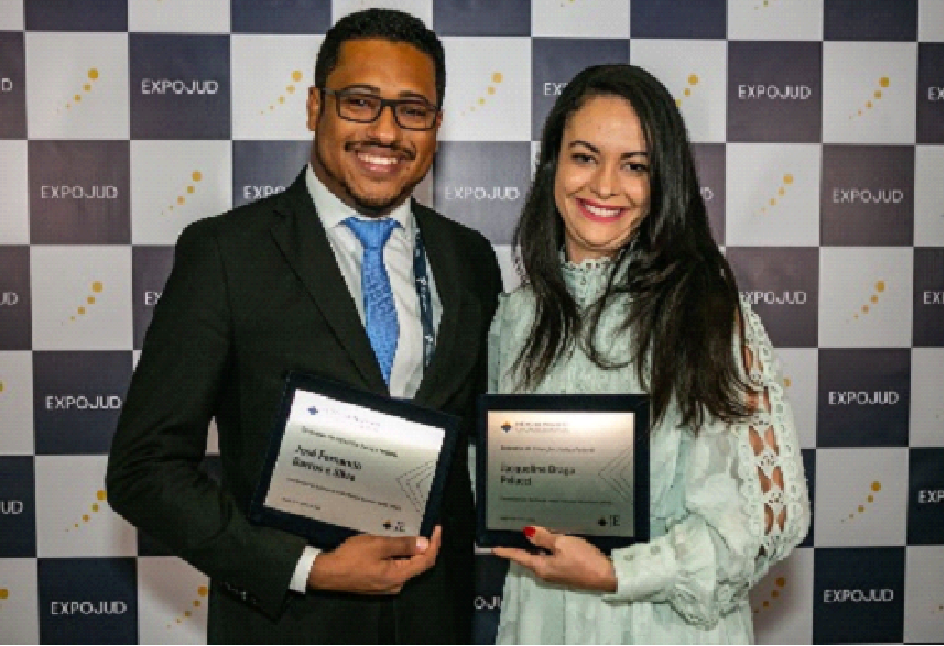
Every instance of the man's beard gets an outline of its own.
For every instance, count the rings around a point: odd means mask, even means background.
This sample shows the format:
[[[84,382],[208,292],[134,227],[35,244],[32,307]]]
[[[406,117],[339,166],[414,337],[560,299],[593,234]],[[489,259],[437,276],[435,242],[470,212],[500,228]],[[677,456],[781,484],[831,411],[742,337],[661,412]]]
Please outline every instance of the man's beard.
[[[352,187],[340,176],[333,173],[323,159],[317,136],[314,142],[314,149],[315,159],[323,172],[341,187],[345,194],[351,199],[357,212],[363,215],[373,216],[382,214],[401,204],[412,192],[421,179],[404,186],[400,193],[392,197],[382,197],[374,198],[356,193]],[[350,152],[361,143],[347,142],[344,147],[345,153]],[[371,145],[393,149],[389,146],[384,146],[375,143]]]

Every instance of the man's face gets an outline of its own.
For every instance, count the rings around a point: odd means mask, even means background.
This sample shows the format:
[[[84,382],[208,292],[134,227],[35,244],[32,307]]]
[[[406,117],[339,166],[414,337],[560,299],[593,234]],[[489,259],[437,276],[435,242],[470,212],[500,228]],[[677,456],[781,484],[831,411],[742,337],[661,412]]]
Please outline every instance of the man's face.
[[[388,213],[407,199],[431,166],[436,148],[436,138],[442,114],[437,115],[435,128],[423,131],[404,129],[396,123],[391,106],[385,106],[376,120],[370,123],[352,122],[339,117],[335,96],[321,94],[317,88],[309,88],[307,125],[315,134],[312,163],[315,174],[341,201],[365,215],[380,216]],[[337,67],[326,77],[326,87],[334,91],[355,90],[390,99],[423,99],[431,105],[437,105],[434,61],[412,45],[375,39],[346,41],[340,48]]]

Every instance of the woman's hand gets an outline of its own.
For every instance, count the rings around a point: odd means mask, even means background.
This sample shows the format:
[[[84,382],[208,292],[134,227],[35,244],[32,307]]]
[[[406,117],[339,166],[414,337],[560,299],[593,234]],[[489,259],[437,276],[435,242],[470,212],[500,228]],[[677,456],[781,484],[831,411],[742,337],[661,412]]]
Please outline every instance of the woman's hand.
[[[582,538],[553,533],[542,527],[525,527],[523,532],[533,545],[549,550],[550,554],[534,554],[522,549],[510,548],[494,548],[491,553],[513,561],[530,570],[539,578],[548,582],[565,584],[571,587],[612,593],[617,591],[617,579],[610,559],[597,548]]]

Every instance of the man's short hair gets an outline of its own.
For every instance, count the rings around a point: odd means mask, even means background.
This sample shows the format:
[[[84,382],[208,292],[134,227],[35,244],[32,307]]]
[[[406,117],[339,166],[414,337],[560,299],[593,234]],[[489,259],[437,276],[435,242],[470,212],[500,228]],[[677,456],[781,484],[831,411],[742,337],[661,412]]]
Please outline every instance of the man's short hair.
[[[444,47],[433,31],[427,28],[421,20],[407,13],[398,10],[374,8],[349,14],[341,19],[328,31],[318,53],[315,66],[315,85],[320,88],[325,87],[327,77],[337,66],[340,48],[343,43],[354,40],[377,39],[398,43],[410,44],[433,60],[435,67],[436,105],[441,107],[444,99],[446,76]]]

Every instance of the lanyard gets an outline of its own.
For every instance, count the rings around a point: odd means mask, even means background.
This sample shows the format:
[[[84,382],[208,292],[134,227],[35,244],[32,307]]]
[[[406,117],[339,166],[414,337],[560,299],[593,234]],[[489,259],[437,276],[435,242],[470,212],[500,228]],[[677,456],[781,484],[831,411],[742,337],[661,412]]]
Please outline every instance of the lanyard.
[[[433,324],[431,292],[427,272],[426,255],[419,226],[414,226],[415,231],[414,258],[414,281],[420,307],[420,317],[423,335],[423,345],[424,367],[429,367],[435,347],[435,334]]]

